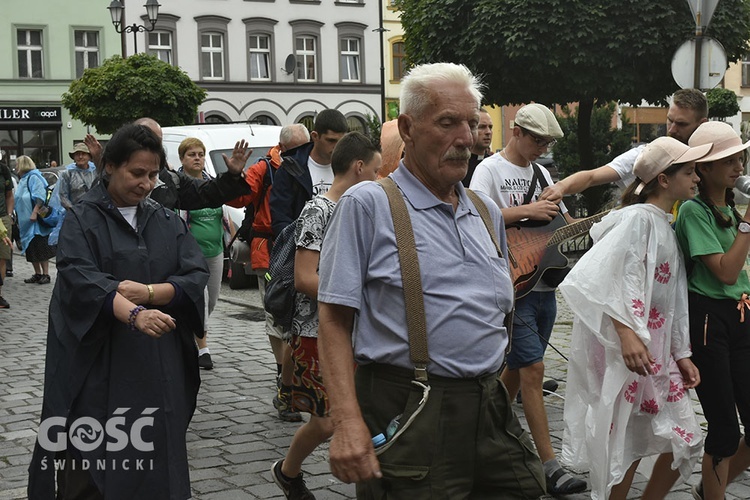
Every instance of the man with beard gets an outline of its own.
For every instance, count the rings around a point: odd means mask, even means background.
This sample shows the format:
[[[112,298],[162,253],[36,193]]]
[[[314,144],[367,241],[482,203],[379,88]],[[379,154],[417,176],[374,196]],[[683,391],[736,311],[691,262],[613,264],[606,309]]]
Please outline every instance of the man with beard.
[[[590,187],[611,183],[616,183],[621,189],[625,189],[635,178],[633,168],[636,159],[644,148],[645,144],[620,154],[608,164],[591,170],[583,170],[569,176],[544,190],[539,199],[558,202],[565,196],[579,193]],[[687,144],[691,135],[700,125],[708,120],[708,105],[706,97],[699,89],[682,89],[675,92],[668,111],[666,127],[667,135]]]

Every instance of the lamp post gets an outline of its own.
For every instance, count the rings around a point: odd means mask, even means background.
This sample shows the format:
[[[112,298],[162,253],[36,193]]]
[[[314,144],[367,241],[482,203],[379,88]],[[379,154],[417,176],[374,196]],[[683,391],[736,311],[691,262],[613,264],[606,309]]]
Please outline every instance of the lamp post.
[[[137,47],[137,33],[142,32],[150,32],[154,30],[158,17],[158,12],[160,5],[157,0],[147,0],[144,6],[147,12],[147,16],[151,26],[148,28],[142,25],[134,24],[127,26],[122,25],[124,6],[121,0],[112,0],[108,8],[114,26],[117,33],[133,33],[134,41],[134,54],[138,52]],[[122,57],[125,57],[124,52]]]
[[[389,31],[388,29],[383,27],[383,0],[378,0],[379,18],[379,27],[371,31],[379,33],[380,55],[380,83],[381,113],[381,122],[385,123],[387,120],[385,92],[386,92],[385,85],[385,73],[384,50],[384,32]]]

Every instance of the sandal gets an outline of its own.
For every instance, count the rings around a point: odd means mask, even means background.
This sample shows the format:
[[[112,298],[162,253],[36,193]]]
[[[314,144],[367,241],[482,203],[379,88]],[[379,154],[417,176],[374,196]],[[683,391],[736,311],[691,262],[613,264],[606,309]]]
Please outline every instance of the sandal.
[[[559,495],[566,495],[583,492],[587,487],[587,483],[580,479],[574,477],[567,472],[563,468],[559,468],[550,476],[546,476],[547,489],[547,493],[554,496]]]
[[[38,274],[33,274],[32,277],[22,280],[25,282],[23,283],[37,283],[41,279],[42,275]]]

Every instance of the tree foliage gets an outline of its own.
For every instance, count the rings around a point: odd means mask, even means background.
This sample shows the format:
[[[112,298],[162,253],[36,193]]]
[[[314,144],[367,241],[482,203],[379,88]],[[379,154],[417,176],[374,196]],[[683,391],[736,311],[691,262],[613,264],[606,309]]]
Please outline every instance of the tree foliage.
[[[411,64],[446,61],[466,64],[473,72],[483,75],[486,103],[519,104],[533,101],[548,104],[578,102],[580,106],[579,136],[582,167],[594,167],[586,121],[596,102],[622,101],[640,103],[642,99],[654,103],[661,103],[678,88],[671,75],[671,59],[678,46],[695,33],[694,22],[686,0],[485,0],[398,0],[404,32],[407,56]],[[750,0],[721,0],[705,35],[719,39],[726,50],[729,62],[737,60],[747,51],[746,42],[750,37]]]
[[[110,134],[124,124],[145,116],[153,118],[163,126],[190,124],[194,122],[198,107],[206,96],[206,91],[197,86],[184,71],[153,56],[142,54],[137,54],[125,59],[115,56],[106,60],[102,66],[86,70],[81,78],[72,82],[68,91],[62,95],[62,104],[70,111],[72,116],[85,124],[94,126],[98,133]]]
[[[735,115],[740,112],[740,108],[738,102],[736,93],[730,89],[718,88],[714,88],[706,92],[706,97],[708,101],[709,111],[708,116],[712,118],[724,118]]]

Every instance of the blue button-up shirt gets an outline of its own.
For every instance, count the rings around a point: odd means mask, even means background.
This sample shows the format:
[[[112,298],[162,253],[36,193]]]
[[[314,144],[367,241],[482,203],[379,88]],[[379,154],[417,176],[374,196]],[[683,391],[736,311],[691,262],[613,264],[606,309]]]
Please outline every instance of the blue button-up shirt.
[[[479,214],[459,182],[455,185],[460,199],[456,210],[430,192],[403,164],[391,175],[404,195],[412,223],[419,259],[424,298],[430,360],[428,372],[435,375],[457,378],[475,377],[495,372],[501,367],[508,336],[502,322],[513,305],[512,284],[506,260],[499,257]],[[355,361],[361,364],[375,362],[411,368],[400,265],[390,210],[385,192],[376,182],[364,182],[351,188],[341,197],[324,237],[320,260],[319,301],[351,307],[357,310],[353,335]],[[504,225],[500,209],[487,197],[480,194],[491,214],[503,255],[507,254]]]

